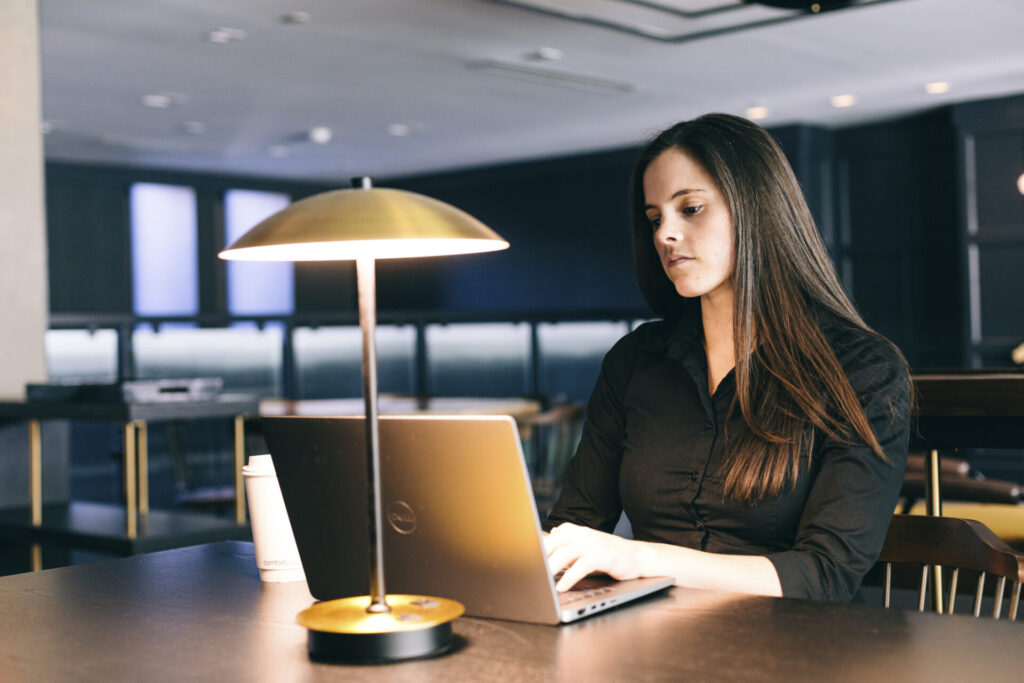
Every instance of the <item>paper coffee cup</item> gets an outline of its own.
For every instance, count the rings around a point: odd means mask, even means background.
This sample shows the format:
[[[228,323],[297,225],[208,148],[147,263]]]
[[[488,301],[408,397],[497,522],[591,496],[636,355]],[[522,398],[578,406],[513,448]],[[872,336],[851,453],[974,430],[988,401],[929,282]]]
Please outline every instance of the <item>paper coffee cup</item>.
[[[247,465],[241,469],[244,478],[256,558],[261,578],[265,582],[303,581],[305,577],[271,457],[267,454],[250,456]]]

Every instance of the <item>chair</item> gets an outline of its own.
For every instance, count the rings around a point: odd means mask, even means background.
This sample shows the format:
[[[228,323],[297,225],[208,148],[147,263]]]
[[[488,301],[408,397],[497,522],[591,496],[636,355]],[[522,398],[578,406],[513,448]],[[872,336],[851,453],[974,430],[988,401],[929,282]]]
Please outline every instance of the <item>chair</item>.
[[[978,573],[973,613],[977,618],[980,614],[987,574],[998,578],[994,598],[993,618],[998,619],[1001,615],[1007,581],[1011,583],[1008,617],[1012,621],[1016,620],[1024,572],[1024,555],[1012,549],[979,522],[972,520],[944,517],[897,515],[893,516],[879,559],[885,566],[885,580],[884,605],[889,608],[891,602],[893,564],[909,564],[922,566],[918,599],[918,611],[924,611],[931,567],[947,567],[953,569],[950,581],[947,614],[953,614],[960,569]],[[942,612],[941,600],[933,605],[936,612]]]

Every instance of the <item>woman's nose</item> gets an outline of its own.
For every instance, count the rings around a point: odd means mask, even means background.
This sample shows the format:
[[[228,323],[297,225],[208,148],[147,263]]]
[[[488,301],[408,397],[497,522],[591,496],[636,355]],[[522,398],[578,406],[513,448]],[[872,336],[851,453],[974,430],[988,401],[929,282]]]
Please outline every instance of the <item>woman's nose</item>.
[[[681,232],[676,221],[667,218],[660,224],[655,234],[655,241],[659,243],[678,241],[681,237]]]

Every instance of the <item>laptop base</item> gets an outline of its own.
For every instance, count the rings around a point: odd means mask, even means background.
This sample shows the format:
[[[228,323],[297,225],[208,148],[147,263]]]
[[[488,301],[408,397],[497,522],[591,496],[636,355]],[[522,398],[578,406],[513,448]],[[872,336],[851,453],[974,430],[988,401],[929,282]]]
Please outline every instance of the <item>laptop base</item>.
[[[408,595],[387,595],[387,601],[392,611],[383,613],[372,613],[367,610],[370,600],[366,595],[317,603],[298,614],[297,622],[308,629],[307,647],[310,659],[317,661],[374,664],[382,664],[441,655],[452,649],[453,640],[451,621],[463,614],[464,608],[460,603],[442,598]]]

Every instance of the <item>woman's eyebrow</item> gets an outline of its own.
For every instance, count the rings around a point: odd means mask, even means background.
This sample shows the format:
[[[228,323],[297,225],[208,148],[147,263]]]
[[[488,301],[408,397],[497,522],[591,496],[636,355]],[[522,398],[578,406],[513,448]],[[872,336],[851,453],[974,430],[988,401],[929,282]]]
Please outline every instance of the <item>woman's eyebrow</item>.
[[[702,192],[706,192],[706,190],[702,188],[686,188],[676,191],[670,198],[671,201],[681,196],[692,193]],[[654,205],[650,204],[645,204],[645,210],[649,208],[658,208]]]

